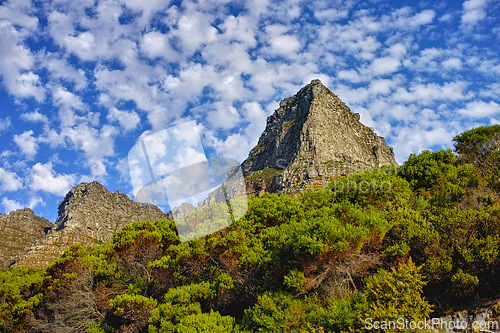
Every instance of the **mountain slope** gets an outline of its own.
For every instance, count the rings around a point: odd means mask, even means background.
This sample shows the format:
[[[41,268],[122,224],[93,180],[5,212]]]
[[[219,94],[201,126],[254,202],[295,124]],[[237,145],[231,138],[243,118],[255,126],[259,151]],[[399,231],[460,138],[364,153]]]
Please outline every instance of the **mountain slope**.
[[[372,129],[360,123],[358,114],[353,113],[342,101],[318,80],[314,80],[292,97],[282,100],[279,107],[267,120],[266,128],[258,142],[242,165],[243,171],[249,181],[268,179],[269,192],[289,192],[302,189],[307,185],[316,184],[326,185],[326,181],[338,176],[369,168],[375,168],[385,165],[397,165],[392,148],[387,146],[384,138],[378,136]]]
[[[0,214],[0,230],[2,230],[2,237],[0,237],[0,268],[7,268],[15,259],[15,258],[23,253],[27,247],[31,246],[36,240],[45,236],[48,231],[55,227],[53,223],[41,217],[35,215],[32,210],[28,208],[24,208],[9,213],[8,215]]]
[[[150,204],[140,203],[130,200],[128,196],[118,191],[113,193],[107,190],[104,186],[97,182],[79,184],[71,189],[59,205],[59,215],[56,221],[56,229],[37,241],[31,248],[11,266],[16,267],[31,267],[42,268],[58,257],[73,244],[78,242],[86,246],[91,246],[103,242],[111,240],[114,233],[122,229],[124,225],[137,221],[149,219],[155,221],[165,215],[158,207]]]
[[[250,152],[248,158],[242,162],[241,166],[245,179],[247,194],[278,193],[291,193],[304,190],[311,186],[325,187],[332,179],[361,170],[379,167],[385,165],[397,166],[392,148],[387,145],[384,138],[380,137],[370,128],[359,122],[359,114],[354,113],[333,93],[318,80],[312,80],[310,84],[306,85],[294,96],[282,100],[279,107],[267,120],[266,127],[257,144]],[[225,201],[227,196],[234,197],[241,195],[238,186],[231,186],[230,182],[225,184],[225,192],[220,187],[199,205],[204,206],[212,203]]]

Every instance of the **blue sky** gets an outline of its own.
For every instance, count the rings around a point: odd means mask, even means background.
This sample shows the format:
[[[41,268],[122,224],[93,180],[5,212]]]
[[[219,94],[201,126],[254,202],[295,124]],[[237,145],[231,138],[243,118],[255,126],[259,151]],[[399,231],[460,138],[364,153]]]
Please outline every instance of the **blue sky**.
[[[279,100],[291,96],[302,86],[317,77],[362,117],[361,121],[386,139],[394,149],[398,161],[403,162],[409,154],[428,149],[451,148],[453,135],[473,127],[500,123],[500,68],[499,55],[500,35],[500,2],[493,0],[441,1],[343,1],[255,0],[251,1],[205,0],[200,1],[126,0],[94,1],[44,1],[14,0],[0,2],[0,211],[7,212],[22,207],[30,207],[38,214],[54,221],[57,216],[57,204],[71,187],[83,181],[99,180],[109,189],[132,194],[126,156],[141,134],[162,129],[178,123],[195,120],[205,148],[213,155],[243,160],[254,145],[265,126],[266,117],[278,107]]]

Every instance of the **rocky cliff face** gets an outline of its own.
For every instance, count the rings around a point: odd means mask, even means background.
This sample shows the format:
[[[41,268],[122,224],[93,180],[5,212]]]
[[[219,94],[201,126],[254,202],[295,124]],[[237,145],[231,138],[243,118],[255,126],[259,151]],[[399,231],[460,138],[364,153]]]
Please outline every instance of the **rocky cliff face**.
[[[137,221],[149,219],[155,221],[165,216],[163,212],[157,207],[150,204],[140,203],[130,200],[128,196],[118,191],[113,193],[107,190],[104,186],[97,182],[79,184],[72,189],[59,204],[59,215],[56,221],[56,229],[37,241],[34,245],[11,266],[16,267],[44,267],[59,256],[74,243],[79,242],[86,246],[90,246],[103,242],[111,240],[114,233],[122,229],[124,225]]]
[[[258,142],[241,166],[245,179],[247,194],[260,194],[264,192],[278,192],[291,193],[301,191],[311,186],[324,188],[334,178],[362,170],[387,165],[397,165],[392,148],[387,145],[384,138],[377,135],[372,128],[367,127],[360,122],[359,114],[354,113],[334,94],[318,80],[314,80],[295,95],[280,102],[280,106],[267,120],[267,125]],[[205,200],[198,205],[202,206],[224,201],[227,196],[235,197],[245,193],[237,193],[237,188],[226,183],[225,192],[218,188]]]
[[[0,214],[0,228],[2,235],[0,238],[0,268],[7,268],[10,264],[38,239],[44,237],[46,233],[56,226],[47,220],[34,214],[34,212],[30,209],[26,208],[10,212],[8,215]]]
[[[246,180],[248,193],[257,193],[262,191],[275,192],[290,192],[301,190],[310,185],[326,185],[332,178],[368,168],[375,168],[384,165],[397,165],[392,148],[387,145],[384,139],[376,134],[372,129],[360,123],[358,114],[353,113],[342,101],[318,80],[314,80],[292,97],[282,100],[279,107],[267,120],[267,125],[258,142],[242,165]]]

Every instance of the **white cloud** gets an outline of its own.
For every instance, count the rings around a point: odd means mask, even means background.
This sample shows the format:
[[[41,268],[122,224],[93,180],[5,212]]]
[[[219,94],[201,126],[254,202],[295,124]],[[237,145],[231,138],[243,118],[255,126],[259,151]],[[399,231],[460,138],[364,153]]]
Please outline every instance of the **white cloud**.
[[[148,23],[151,18],[154,14],[156,12],[160,10],[165,7],[169,3],[162,0],[150,0],[146,1],[126,0],[121,0],[125,5],[134,11],[141,12],[141,17],[139,21],[140,25],[144,25]]]
[[[459,58],[453,57],[447,59],[441,63],[444,68],[448,70],[456,70],[461,69],[463,64],[461,60]]]
[[[0,119],[0,132],[4,131],[10,127],[11,125],[11,121],[10,117],[6,117],[8,118]]]
[[[321,9],[314,12],[314,16],[319,20],[324,22],[325,21],[335,21],[346,18],[350,12],[346,9],[329,8],[327,9]]]
[[[266,12],[269,5],[270,0],[251,0],[246,2],[247,7],[250,11],[250,15],[254,17],[259,17],[261,14]]]
[[[4,210],[6,214],[10,213],[12,211],[19,210],[17,209],[22,209],[23,207],[20,203],[14,200],[3,197],[2,200],[2,205],[4,206],[5,210]]]
[[[81,121],[92,122],[95,126],[97,119],[92,119],[92,113],[89,113],[87,118],[77,115],[74,110],[85,111],[87,107],[81,100],[80,97],[67,90],[66,88],[58,86],[54,88],[52,92],[53,99],[53,103],[57,106],[59,106],[59,121],[63,127],[69,126],[73,126]]]
[[[235,16],[229,15],[224,21],[220,28],[222,29],[223,33],[220,37],[220,39],[226,41],[226,43],[231,43],[235,41],[240,43],[244,45],[249,48],[255,46],[257,42],[255,35],[257,29],[254,23],[249,17],[243,16],[233,17]]]
[[[0,20],[9,20],[12,24],[21,26],[30,30],[35,30],[38,26],[38,19],[24,12],[24,11],[29,10],[29,6],[25,5],[24,1],[6,1],[3,6],[0,6]]]
[[[115,127],[108,125],[104,125],[100,130],[92,127],[87,124],[82,123],[72,128],[64,128],[61,134],[73,144],[75,148],[80,149],[85,152],[87,159],[90,160],[100,159],[104,157],[114,156],[114,139],[118,132]]]
[[[115,108],[111,108],[108,113],[107,118],[110,121],[114,121],[118,122],[123,129],[127,132],[136,129],[140,121],[140,117],[136,112],[132,111],[122,111]]]
[[[478,23],[478,22],[486,17],[486,8],[490,0],[468,0],[463,3],[463,10],[462,14],[461,21],[463,25],[472,26]]]
[[[398,70],[401,64],[400,60],[396,58],[392,57],[385,57],[381,58],[378,58],[373,61],[372,66],[372,70],[375,76],[376,75],[383,75],[392,73]]]
[[[413,26],[417,26],[424,25],[428,24],[432,22],[436,14],[433,10],[425,10],[410,18],[409,22],[406,23],[409,24]]]
[[[178,60],[179,56],[178,54],[170,45],[169,37],[167,35],[157,31],[153,31],[144,35],[141,44],[141,49],[145,55],[152,59],[159,58],[164,58],[170,61]]]
[[[365,80],[365,77],[361,75],[360,74],[357,70],[351,69],[349,70],[341,70],[337,75],[338,78],[349,81],[353,83],[357,83],[361,82]]]
[[[399,162],[403,162],[410,153],[418,153],[426,149],[429,149],[436,145],[443,145],[450,142],[453,135],[449,135],[455,131],[451,128],[442,126],[443,124],[436,123],[434,127],[426,127],[416,124],[411,127],[398,127],[393,143],[395,150],[396,160]]]
[[[66,60],[57,58],[57,56],[53,54],[44,54],[42,53],[40,57],[40,61],[42,65],[48,70],[50,77],[54,80],[63,80],[66,82],[70,82],[74,84],[74,90],[81,90],[87,86],[87,81],[85,76],[85,72],[80,68],[80,69],[75,68],[68,64]]]
[[[0,59],[3,59],[0,63],[0,75],[8,92],[17,97],[24,98],[32,97],[39,102],[44,101],[45,93],[40,81],[40,77],[32,72],[34,65],[34,58],[29,49],[22,43],[22,39],[19,33],[11,24],[4,20],[0,20],[0,34],[2,37],[0,40]]]
[[[296,36],[287,33],[287,27],[280,25],[272,25],[265,28],[268,36],[268,41],[270,48],[271,53],[278,54],[284,56],[292,56],[300,50],[301,45],[299,41]]]
[[[473,118],[491,117],[500,114],[500,106],[498,103],[491,101],[487,103],[483,101],[474,101],[466,104],[464,108],[457,111],[465,116]]]
[[[424,84],[411,84],[408,91],[402,87],[398,88],[392,97],[395,101],[410,102],[417,102],[423,105],[427,105],[436,101],[456,101],[463,100],[470,97],[471,93],[466,93],[467,83],[459,81],[439,85],[434,83]]]
[[[24,113],[20,116],[24,119],[31,122],[41,122],[47,124],[49,121],[47,117],[39,112],[38,110],[35,111],[27,113]]]
[[[0,167],[0,191],[4,192],[7,191],[16,191],[22,188],[22,181],[20,177],[18,177],[16,173],[8,171]]]
[[[41,196],[33,195],[29,198],[28,207],[32,209],[39,205],[45,206],[46,204]]]
[[[373,80],[370,82],[369,91],[372,93],[376,94],[387,95],[395,88],[397,84],[397,80],[383,79],[375,79],[377,80]]]
[[[58,87],[54,89],[53,94],[54,101],[56,105],[62,106],[74,109],[80,110],[84,110],[85,106],[82,102],[80,98],[76,95],[70,92],[66,89],[62,87]]]
[[[35,191],[42,191],[57,195],[65,195],[74,184],[75,182],[75,175],[58,174],[57,175],[53,169],[53,166],[51,162],[44,164],[38,163],[33,166],[31,171],[29,184],[31,189]]]
[[[234,127],[239,123],[241,119],[239,114],[237,110],[233,106],[225,105],[218,105],[214,111],[209,112],[206,118],[212,128],[217,129],[230,129]]]
[[[14,141],[18,147],[25,156],[26,158],[31,159],[35,156],[38,150],[37,138],[33,137],[34,132],[31,130],[27,131],[26,131],[19,135],[14,135]]]
[[[212,14],[206,13],[204,12],[190,11],[180,17],[177,23],[177,29],[171,32],[172,36],[179,38],[184,56],[189,56],[198,50],[203,46],[216,40],[218,32],[216,28],[212,26],[213,19]]]

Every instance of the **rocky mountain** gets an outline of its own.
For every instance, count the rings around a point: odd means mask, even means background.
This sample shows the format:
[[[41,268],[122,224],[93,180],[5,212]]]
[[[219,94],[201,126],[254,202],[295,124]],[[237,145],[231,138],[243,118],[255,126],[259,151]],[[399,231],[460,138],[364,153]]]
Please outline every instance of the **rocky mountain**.
[[[98,182],[79,184],[71,189],[59,204],[59,212],[54,229],[38,240],[21,256],[12,266],[17,267],[35,267],[40,268],[45,266],[60,255],[74,243],[79,242],[86,246],[91,246],[98,243],[111,240],[114,233],[122,229],[124,225],[137,221],[146,219],[157,220],[165,216],[159,208],[151,204],[141,203],[130,200],[128,196],[119,191],[111,192]]]
[[[263,192],[282,192],[289,193],[303,190],[311,186],[323,186],[336,177],[369,168],[374,168],[384,165],[397,165],[391,148],[386,144],[385,140],[360,122],[359,114],[354,113],[334,94],[318,80],[314,80],[295,95],[280,102],[280,106],[267,120],[267,125],[257,144],[251,151],[248,157],[239,167],[245,176],[246,190],[247,194],[259,194]],[[16,253],[42,235],[12,266],[19,267],[43,267],[61,254],[72,244],[78,242],[88,246],[111,239],[113,234],[118,231],[125,225],[134,221],[147,219],[156,220],[165,216],[172,218],[174,213],[183,216],[195,208],[191,205],[185,204],[166,214],[154,205],[135,202],[119,191],[112,193],[96,182],[76,185],[59,204],[59,215],[54,229],[50,224],[39,222],[39,227],[26,227],[33,232],[24,234],[21,243],[12,242],[5,246],[13,250],[4,253],[2,260],[10,261]],[[245,193],[235,193],[245,187],[237,185],[240,180],[233,177],[237,171],[235,167],[225,184],[210,195],[200,206],[222,201]],[[19,229],[16,234],[12,231],[11,241],[25,229]]]
[[[309,185],[324,185],[332,178],[368,168],[375,168],[384,165],[397,165],[392,148],[387,145],[384,138],[377,135],[374,130],[361,123],[359,114],[354,113],[333,93],[318,80],[314,80],[295,95],[280,102],[280,106],[267,120],[266,128],[258,142],[242,165],[250,192],[268,191],[273,192],[289,192],[303,189]]]
[[[247,194],[259,194],[265,192],[283,192],[287,193],[300,191],[312,186],[325,186],[334,178],[365,169],[379,167],[383,165],[397,165],[392,148],[387,145],[384,138],[377,135],[372,128],[366,126],[361,123],[359,114],[351,112],[348,106],[318,80],[312,80],[310,84],[306,85],[295,95],[280,102],[280,106],[267,120],[266,127],[257,144],[250,152],[248,157],[241,165],[245,178]],[[218,189],[207,198],[201,205],[223,201],[228,192],[233,197],[242,193],[231,193],[232,186],[226,184],[226,193]]]
[[[2,231],[2,237],[0,237],[0,268],[5,268],[7,267],[30,246],[37,240],[45,236],[55,225],[42,217],[36,216],[31,209],[26,208],[10,212],[8,215],[0,214],[0,228]]]

